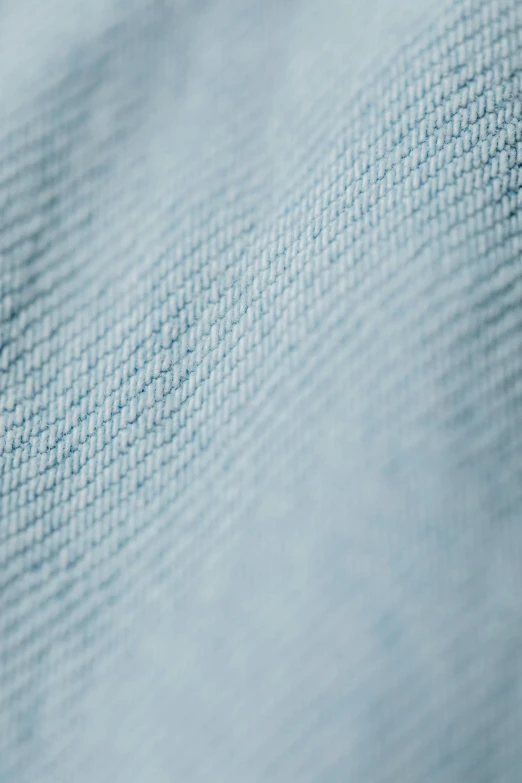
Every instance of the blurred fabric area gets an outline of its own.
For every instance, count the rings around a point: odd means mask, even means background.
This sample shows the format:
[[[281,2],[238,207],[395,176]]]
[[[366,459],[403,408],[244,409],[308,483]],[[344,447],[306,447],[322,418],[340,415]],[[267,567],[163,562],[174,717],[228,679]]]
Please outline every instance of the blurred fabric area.
[[[3,0],[0,17],[0,783],[352,783],[520,783],[522,761],[522,2],[510,0]]]

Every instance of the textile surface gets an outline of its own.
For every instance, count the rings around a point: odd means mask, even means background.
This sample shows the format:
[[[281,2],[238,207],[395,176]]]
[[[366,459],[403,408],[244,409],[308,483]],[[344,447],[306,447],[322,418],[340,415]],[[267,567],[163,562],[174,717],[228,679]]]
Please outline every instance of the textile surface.
[[[519,0],[190,0],[7,0],[0,4],[0,777],[2,783],[255,781],[519,783],[522,772],[522,8]]]

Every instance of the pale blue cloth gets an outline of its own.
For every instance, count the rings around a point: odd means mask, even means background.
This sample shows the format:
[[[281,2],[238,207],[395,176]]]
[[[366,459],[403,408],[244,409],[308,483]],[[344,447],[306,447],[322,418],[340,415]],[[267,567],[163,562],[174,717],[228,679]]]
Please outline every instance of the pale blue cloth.
[[[522,778],[522,14],[521,0],[258,0],[90,0],[6,0],[0,9],[0,783],[305,783],[518,783]]]

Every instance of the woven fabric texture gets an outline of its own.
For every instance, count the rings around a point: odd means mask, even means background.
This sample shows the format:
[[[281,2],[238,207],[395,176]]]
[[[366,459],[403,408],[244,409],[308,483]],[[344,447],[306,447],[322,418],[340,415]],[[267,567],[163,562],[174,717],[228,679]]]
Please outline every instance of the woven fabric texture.
[[[261,783],[520,783],[522,768],[522,8],[521,0],[164,0],[5,0],[0,7],[0,783]]]

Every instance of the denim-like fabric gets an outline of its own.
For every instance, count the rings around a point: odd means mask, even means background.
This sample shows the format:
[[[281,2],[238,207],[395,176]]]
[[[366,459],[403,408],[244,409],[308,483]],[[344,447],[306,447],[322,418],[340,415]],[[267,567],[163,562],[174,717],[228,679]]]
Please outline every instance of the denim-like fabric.
[[[517,0],[190,0],[6,0],[0,14],[0,783],[207,783],[519,783],[522,771],[522,4]]]

